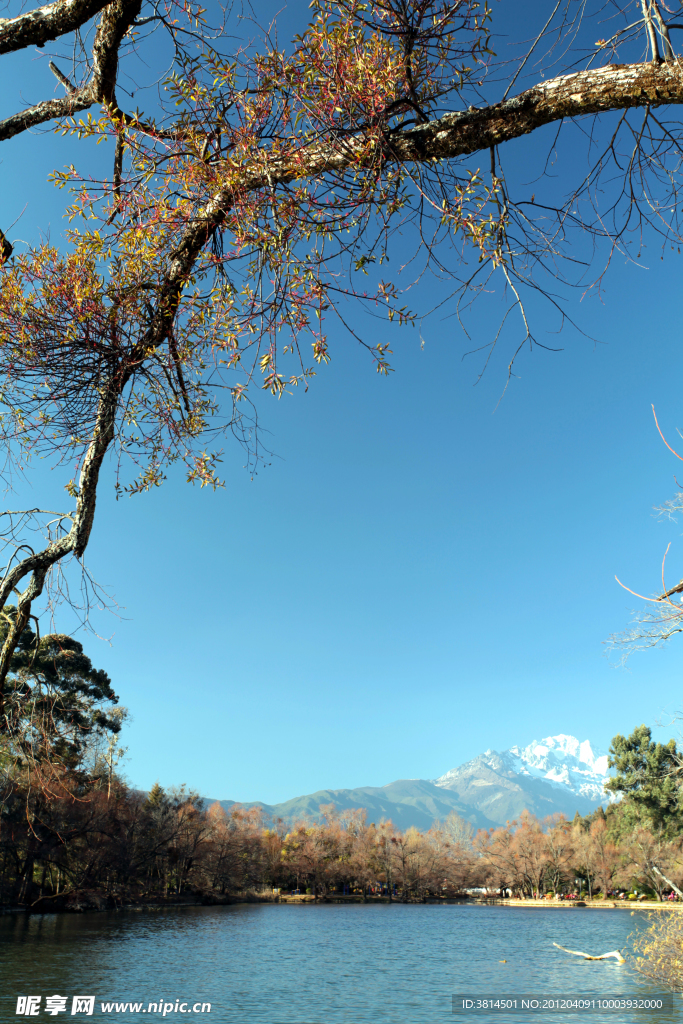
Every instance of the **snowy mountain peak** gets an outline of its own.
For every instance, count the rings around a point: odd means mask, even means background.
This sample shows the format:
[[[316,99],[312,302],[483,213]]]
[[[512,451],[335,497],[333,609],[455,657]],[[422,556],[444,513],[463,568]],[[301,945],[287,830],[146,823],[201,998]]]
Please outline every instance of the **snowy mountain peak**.
[[[463,775],[468,774],[480,767],[485,767],[508,774],[544,779],[552,785],[586,798],[597,803],[614,797],[608,797],[604,788],[607,777],[607,755],[593,747],[589,740],[579,741],[576,737],[560,734],[532,742],[525,747],[514,746],[502,753],[490,750],[464,765],[453,769],[434,781],[437,786],[451,788]]]
[[[548,737],[538,742],[533,742],[521,750],[517,747],[513,747],[510,752],[515,754],[528,764],[541,767],[547,764],[558,763],[565,763],[575,768],[581,768],[598,774],[604,777],[607,773],[608,755],[600,751],[594,751],[589,740],[581,742],[574,737],[561,734],[553,737]]]

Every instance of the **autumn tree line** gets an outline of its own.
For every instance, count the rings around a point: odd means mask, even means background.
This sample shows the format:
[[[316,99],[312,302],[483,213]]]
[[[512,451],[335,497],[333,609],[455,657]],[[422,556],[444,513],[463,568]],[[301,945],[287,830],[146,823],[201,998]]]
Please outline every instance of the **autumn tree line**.
[[[615,773],[607,786],[619,800],[587,817],[538,819],[527,813],[501,827],[477,831],[454,813],[425,832],[398,828],[390,821],[369,822],[364,810],[339,811],[332,805],[321,807],[318,820],[274,821],[257,808],[207,806],[201,796],[184,788],[165,790],[157,783],[148,794],[134,789],[122,778],[120,734],[127,715],[105,671],[95,668],[78,640],[62,634],[41,635],[25,625],[12,658],[3,708],[6,730],[0,738],[0,903],[32,909],[117,905],[134,901],[230,899],[240,894],[292,889],[322,897],[341,892],[375,893],[403,900],[462,894],[477,888],[523,896],[569,893],[579,883],[589,896],[606,895],[621,887],[661,897],[683,882],[683,812],[680,799],[680,759],[675,742],[656,744],[645,725],[612,741],[609,763]],[[0,616],[0,645],[17,624],[17,609],[6,605]]]
[[[683,883],[683,835],[669,838],[642,824],[620,837],[623,814],[620,808],[569,821],[559,817],[541,822],[529,813],[503,827],[476,832],[455,813],[425,832],[398,829],[389,821],[369,823],[363,810],[338,812],[332,805],[321,808],[320,820],[290,823],[267,818],[258,808],[206,806],[199,796],[182,788],[165,792],[157,783],[147,795],[133,790],[116,778],[111,786],[105,778],[85,791],[81,784],[34,779],[32,792],[18,780],[6,789],[2,809],[0,845],[0,891],[2,903],[41,910],[185,899],[210,901],[280,889],[329,897],[342,893],[382,894],[398,901],[464,895],[469,890],[485,886],[492,895],[508,889],[517,897],[576,891],[576,879],[581,877],[584,897],[611,895],[615,889],[633,889],[662,897],[672,889],[662,876]]]
[[[579,886],[585,895],[603,897],[620,888],[662,897],[683,882],[683,812],[679,805],[679,757],[674,741],[665,746],[653,742],[649,730],[642,725],[629,737],[616,736],[609,751],[615,774],[608,787],[622,798],[587,817],[538,819],[527,813],[501,827],[478,831],[454,813],[425,832],[398,828],[390,821],[368,822],[365,810],[339,811],[332,805],[321,807],[318,820],[287,821],[267,817],[259,808],[208,806],[201,796],[184,788],[164,790],[157,782],[147,794],[131,788],[121,775],[119,735],[126,716],[105,672],[94,668],[77,640],[56,634],[41,638],[27,626],[15,656],[5,708],[12,729],[0,743],[0,903],[35,910],[124,905],[131,902],[193,900],[213,901],[292,890],[324,897],[353,892],[404,900],[463,895],[476,888],[522,896],[568,894]],[[6,608],[0,635],[12,625],[14,610]]]
[[[78,785],[52,784],[52,793],[15,784],[3,800],[0,848],[0,892],[3,903],[39,910],[84,905],[118,905],[132,901],[221,898],[280,889],[314,893],[321,897],[347,892],[383,894],[400,901],[460,895],[483,886],[492,895],[508,890],[517,897],[576,892],[578,877],[583,897],[611,897],[615,890],[634,890],[661,898],[683,882],[683,835],[670,838],[643,824],[624,833],[622,808],[568,821],[560,816],[542,821],[527,813],[505,826],[477,833],[455,813],[425,832],[398,829],[389,821],[369,823],[364,810],[337,812],[333,806],[322,807],[320,821],[304,820],[292,823],[267,818],[259,809],[205,807],[200,797],[181,788],[165,792],[157,783],[147,795],[133,790],[117,779],[112,786],[101,784],[85,792]]]
[[[4,804],[0,853],[0,883],[3,902],[44,910],[48,906],[114,906],[133,901],[195,899],[211,902],[275,889],[308,891],[324,897],[336,891],[372,891],[381,887],[400,898],[420,898],[447,885],[450,894],[476,882],[473,851],[453,841],[442,827],[424,833],[395,829],[390,822],[368,823],[362,810],[339,814],[331,807],[325,808],[321,822],[304,821],[293,824],[265,819],[259,809],[204,807],[199,796],[181,790],[166,792],[156,784],[149,794],[136,793],[118,781],[109,791],[99,787],[86,795],[66,791],[49,799],[29,796],[20,786]]]

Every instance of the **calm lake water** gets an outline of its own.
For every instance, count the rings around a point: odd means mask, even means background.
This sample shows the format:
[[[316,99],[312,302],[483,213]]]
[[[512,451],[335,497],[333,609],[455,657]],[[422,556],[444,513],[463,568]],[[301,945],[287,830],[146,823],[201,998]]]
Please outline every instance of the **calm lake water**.
[[[498,1021],[508,1024],[578,1021],[683,1022],[683,1001],[676,995],[673,1013],[453,1015],[452,993],[509,994],[623,993],[656,991],[614,961],[587,962],[555,950],[553,942],[597,954],[628,945],[628,936],[648,924],[644,913],[621,910],[553,910],[452,905],[264,905],[131,911],[107,914],[26,916],[8,915],[0,918],[1,1022],[22,1020],[15,1014],[18,995],[43,995],[38,1020],[87,1020],[85,1014],[71,1015],[73,995],[96,995],[93,1021],[151,1020],[147,1013],[102,1011],[101,1002],[173,1003],[211,1003],[211,1015],[168,1013],[165,1019],[252,1024],[417,1024],[421,1022]],[[66,1013],[49,1017],[45,1012],[45,996],[69,996]]]

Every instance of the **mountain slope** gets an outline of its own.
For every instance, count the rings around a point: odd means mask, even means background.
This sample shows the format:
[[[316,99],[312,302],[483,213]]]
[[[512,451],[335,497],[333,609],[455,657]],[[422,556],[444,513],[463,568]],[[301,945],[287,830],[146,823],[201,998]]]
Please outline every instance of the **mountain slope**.
[[[574,737],[562,734],[533,742],[524,748],[514,747],[501,753],[491,750],[448,772],[435,781],[435,785],[453,791],[467,804],[500,824],[518,817],[525,809],[541,818],[553,813],[562,813],[567,817],[573,817],[575,813],[586,814],[608,799],[603,786],[607,777],[607,755],[594,752],[589,741],[581,742]]]
[[[274,805],[253,803],[242,805],[246,807],[261,806],[265,813],[291,822],[304,817],[314,819],[320,818],[320,805],[334,804],[339,811],[362,808],[366,808],[369,821],[379,822],[384,819],[390,819],[398,828],[403,829],[413,826],[421,830],[428,830],[436,819],[443,819],[453,810],[478,828],[489,827],[495,823],[475,808],[469,806],[461,800],[457,793],[437,786],[432,782],[425,780],[399,780],[382,787],[360,787],[355,789],[323,790]],[[227,811],[234,801],[219,801]]]
[[[599,802],[578,794],[569,789],[563,789],[547,779],[517,773],[510,769],[508,760],[495,752],[491,751],[448,773],[447,784],[439,779],[438,785],[456,794],[462,802],[498,824],[518,818],[524,809],[540,818],[553,814],[561,813],[571,819],[577,811],[582,815],[592,812]]]
[[[274,805],[251,803],[244,807],[261,806],[266,814],[292,821],[302,818],[320,818],[320,805],[333,804],[340,810],[366,808],[369,822],[390,819],[402,830],[412,825],[422,830],[430,828],[436,818],[443,820],[452,810],[478,828],[505,824],[527,810],[541,818],[560,813],[572,819],[577,811],[584,816],[609,799],[604,790],[607,768],[607,756],[592,749],[591,742],[560,734],[522,747],[515,746],[501,753],[491,750],[433,780],[399,780],[382,787],[361,787],[353,789],[322,790]],[[220,803],[227,810],[235,801],[225,800]]]

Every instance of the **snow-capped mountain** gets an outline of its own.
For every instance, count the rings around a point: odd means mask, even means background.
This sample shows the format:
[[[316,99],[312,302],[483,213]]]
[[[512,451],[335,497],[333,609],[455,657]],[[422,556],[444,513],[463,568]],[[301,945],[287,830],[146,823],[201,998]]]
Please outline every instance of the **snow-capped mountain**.
[[[434,781],[437,786],[453,788],[452,783],[470,771],[474,765],[485,765],[497,771],[508,771],[518,775],[545,779],[552,784],[563,788],[597,803],[608,798],[604,786],[608,777],[607,764],[607,754],[593,748],[589,740],[581,742],[576,737],[561,734],[535,741],[524,747],[514,746],[500,753],[490,749],[470,762],[451,770]]]
[[[528,774],[544,778],[552,783],[570,788],[573,792],[597,801],[606,799],[605,784],[608,778],[608,755],[602,751],[594,750],[588,740],[581,742],[575,737],[561,734],[530,744],[524,748],[512,747],[507,753],[512,761],[517,760],[516,771],[520,774]]]
[[[593,748],[590,742],[561,734],[533,742],[522,748],[515,746],[501,753],[490,750],[434,780],[399,780],[385,786],[338,790],[322,790],[275,805],[259,804],[266,813],[291,821],[303,818],[319,818],[321,805],[334,804],[338,809],[365,808],[371,822],[389,818],[402,829],[411,825],[427,830],[435,819],[444,820],[452,810],[477,827],[487,828],[517,819],[525,809],[543,819],[560,813],[571,820],[577,812],[584,816],[609,799],[604,790],[607,773],[607,755]],[[235,801],[222,801],[227,810]]]
[[[534,805],[534,813],[552,813],[551,805],[558,809],[575,804],[585,814],[588,807],[614,799],[604,788],[607,777],[607,754],[592,747],[588,740],[581,742],[576,737],[560,734],[530,743],[527,747],[515,746],[501,753],[491,749],[433,781],[436,786],[455,791],[469,803],[473,803],[482,811],[498,818],[508,810],[516,815],[518,803],[525,800],[530,811]]]

